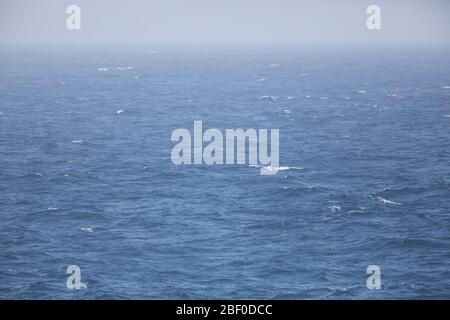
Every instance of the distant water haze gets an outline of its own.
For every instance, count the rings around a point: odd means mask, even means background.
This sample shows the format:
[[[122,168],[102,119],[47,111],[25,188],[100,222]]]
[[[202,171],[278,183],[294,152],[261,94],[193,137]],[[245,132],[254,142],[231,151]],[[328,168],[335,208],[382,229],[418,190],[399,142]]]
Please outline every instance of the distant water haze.
[[[23,43],[27,44],[50,43],[61,45],[76,44],[123,43],[222,44],[232,43],[245,44],[271,44],[276,45],[313,43],[324,44],[398,44],[445,45],[449,44],[450,21],[448,17],[450,2],[445,0],[434,0],[430,1],[408,0],[389,1],[383,0],[346,0],[340,1],[322,0],[318,1],[286,0],[154,0],[147,1],[139,0],[120,1],[116,0],[43,0],[37,1],[15,0],[1,0],[0,5],[0,43]],[[367,7],[374,4],[381,8],[382,30],[371,31],[366,28]],[[81,29],[69,31],[66,27],[66,8],[73,3],[81,8]]]

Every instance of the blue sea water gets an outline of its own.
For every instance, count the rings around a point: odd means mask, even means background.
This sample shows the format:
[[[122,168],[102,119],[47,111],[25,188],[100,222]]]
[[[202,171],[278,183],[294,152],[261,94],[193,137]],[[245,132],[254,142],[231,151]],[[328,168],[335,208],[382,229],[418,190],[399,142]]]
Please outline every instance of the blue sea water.
[[[24,48],[3,48],[0,55],[0,299],[208,299],[212,298],[297,299],[450,299],[450,51],[436,48],[238,48],[100,48],[46,49]],[[204,128],[280,128],[280,165],[291,168],[272,176],[261,176],[258,168],[245,165],[173,165],[170,156],[174,143],[169,140],[174,128],[193,129],[193,120],[202,120]],[[71,290],[66,287],[66,267],[78,264],[86,289]],[[366,269],[370,264],[381,267],[381,290],[368,290]]]

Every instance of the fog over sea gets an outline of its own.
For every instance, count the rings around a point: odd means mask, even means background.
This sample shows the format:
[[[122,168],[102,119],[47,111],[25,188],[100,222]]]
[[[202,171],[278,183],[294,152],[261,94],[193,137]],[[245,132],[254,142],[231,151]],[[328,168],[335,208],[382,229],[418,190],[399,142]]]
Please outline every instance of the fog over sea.
[[[244,47],[238,48],[158,47],[51,49],[4,47],[0,52],[0,299],[249,299],[450,299],[450,51],[437,48],[364,48],[302,47],[294,48]],[[247,165],[173,165],[170,155],[175,143],[170,140],[172,131],[178,128],[193,130],[194,120],[203,120],[203,128],[280,129],[280,165],[285,169],[272,176],[261,176],[259,168]],[[78,264],[86,290],[68,290],[66,267]],[[366,267],[378,264],[382,273],[382,290],[371,290],[366,288]]]

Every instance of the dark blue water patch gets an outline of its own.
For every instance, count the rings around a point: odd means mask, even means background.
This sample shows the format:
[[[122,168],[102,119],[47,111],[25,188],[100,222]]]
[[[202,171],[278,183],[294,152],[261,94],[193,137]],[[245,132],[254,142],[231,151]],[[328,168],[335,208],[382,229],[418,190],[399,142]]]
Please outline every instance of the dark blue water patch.
[[[153,55],[142,49],[93,52],[86,49],[69,52],[1,52],[0,66],[0,297],[35,299],[221,298],[302,299],[389,299],[448,298],[450,290],[449,274],[450,180],[449,142],[450,126],[450,64],[447,51],[417,50],[413,53],[397,49],[337,51],[330,55],[320,50],[162,50]],[[280,128],[280,166],[288,168],[273,176],[260,176],[260,168],[243,165],[174,165],[170,160],[172,130],[179,128],[193,129],[193,121],[202,119],[204,128],[254,128]],[[67,265],[79,265],[88,289],[70,290],[66,287]],[[375,264],[382,269],[382,290],[366,289],[366,267]]]

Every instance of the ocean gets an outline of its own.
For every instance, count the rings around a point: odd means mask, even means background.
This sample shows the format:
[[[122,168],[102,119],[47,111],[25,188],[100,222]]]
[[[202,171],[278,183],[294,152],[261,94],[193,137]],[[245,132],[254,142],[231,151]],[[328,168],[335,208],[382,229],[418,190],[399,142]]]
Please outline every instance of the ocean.
[[[71,48],[3,47],[0,55],[0,299],[450,299],[450,50],[439,48],[332,48],[314,47],[282,48],[250,47],[216,48],[159,46],[154,48],[125,47]],[[171,162],[172,132],[179,127],[193,131],[193,121],[201,120],[205,128],[278,128],[280,133],[280,170],[276,175],[264,176],[257,167],[246,165],[176,165]],[[79,290],[67,288],[69,265],[79,266],[84,287]],[[380,267],[381,289],[367,288],[367,269],[371,264]]]

